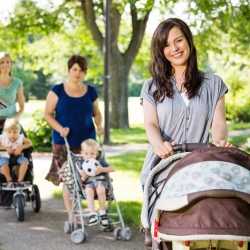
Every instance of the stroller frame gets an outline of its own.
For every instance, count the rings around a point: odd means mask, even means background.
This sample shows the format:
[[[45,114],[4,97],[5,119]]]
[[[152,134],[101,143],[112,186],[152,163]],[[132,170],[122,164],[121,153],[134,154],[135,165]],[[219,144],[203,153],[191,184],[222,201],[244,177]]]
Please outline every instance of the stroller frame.
[[[68,163],[67,166],[72,173],[73,181],[72,205],[71,215],[73,219],[73,229],[67,221],[64,226],[64,233],[71,233],[71,241],[76,244],[83,243],[87,238],[87,232],[85,228],[85,223],[84,219],[89,217],[89,214],[84,213],[81,202],[83,200],[82,195],[83,191],[81,185],[80,186],[81,180],[78,173],[77,175],[77,168],[74,163],[72,158],[73,154],[70,149],[69,142],[64,137],[67,154]],[[132,235],[131,229],[126,226],[121,212],[120,207],[113,193],[112,195],[112,199],[115,203],[117,213],[108,213],[108,215],[113,216],[118,216],[118,221],[111,222],[111,227],[108,231],[113,230],[113,225],[121,225],[115,228],[113,232],[114,238],[117,240],[123,240],[127,241],[131,239]],[[76,222],[78,222],[80,217],[80,224]],[[112,180],[108,177],[110,182]],[[106,200],[109,202],[111,200]]]

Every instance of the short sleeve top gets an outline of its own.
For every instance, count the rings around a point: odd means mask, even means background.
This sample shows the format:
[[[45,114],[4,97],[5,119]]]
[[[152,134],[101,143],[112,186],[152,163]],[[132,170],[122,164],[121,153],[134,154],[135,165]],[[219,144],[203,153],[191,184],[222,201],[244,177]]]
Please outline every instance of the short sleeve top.
[[[98,97],[96,90],[93,86],[87,85],[87,92],[83,96],[77,97],[72,97],[67,94],[64,89],[64,84],[62,83],[52,87],[52,91],[57,95],[58,101],[55,110],[55,119],[64,127],[68,127],[70,130],[68,137],[69,146],[73,147],[78,148],[83,140],[90,138],[95,139],[96,135],[95,128],[93,121],[93,103]],[[64,144],[64,140],[57,131],[53,130],[52,135],[52,142],[55,144]]]
[[[22,134],[19,135],[16,141],[12,142],[13,141],[9,140],[8,135],[7,137],[6,133],[4,133],[0,135],[0,142],[4,147],[8,147],[12,149],[15,149],[20,146],[23,145],[24,137],[24,135]]]
[[[153,97],[153,93],[156,87],[154,83],[150,89],[151,80],[147,80],[144,85],[141,91],[141,98],[146,100],[156,107],[157,117],[159,122],[160,132],[165,141],[173,141],[177,144],[188,143],[207,143],[209,140],[209,130],[211,126],[213,117],[218,100],[228,92],[228,88],[220,77],[211,73],[204,73],[202,83],[197,95],[189,100],[188,106],[186,105],[176,86],[174,79],[172,81],[174,90],[174,94],[173,98],[165,97],[162,102],[156,102]],[[144,163],[144,168],[149,169],[152,167],[155,157],[152,146],[150,144],[148,150]]]
[[[174,94],[173,98],[165,97],[162,102],[156,102],[153,97],[153,93],[155,89],[155,84],[152,85],[151,90],[149,87],[152,80],[146,81],[141,92],[141,98],[146,100],[156,107],[160,130],[162,137],[169,141],[174,141],[177,143],[207,143],[209,139],[209,131],[215,110],[216,105],[220,97],[224,96],[228,89],[223,81],[219,76],[209,73],[204,73],[203,80],[201,86],[197,95],[189,100],[189,104],[187,106],[177,88],[174,79],[172,81],[174,90]]]
[[[0,89],[0,118],[4,118],[2,119],[13,117],[16,113],[16,108],[17,94],[19,89],[22,85],[22,81],[20,79],[13,77],[11,80],[10,84],[7,86],[1,86]]]

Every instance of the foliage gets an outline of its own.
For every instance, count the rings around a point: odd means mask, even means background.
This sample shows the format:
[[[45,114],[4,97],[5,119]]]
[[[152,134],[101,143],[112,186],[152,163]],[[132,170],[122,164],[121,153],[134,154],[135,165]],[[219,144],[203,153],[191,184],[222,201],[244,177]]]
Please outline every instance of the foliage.
[[[129,97],[136,97],[140,96],[141,88],[142,88],[142,84],[132,83],[130,83],[129,86],[129,94],[128,92]]]
[[[250,122],[250,100],[249,96],[250,90],[250,85],[248,84],[247,83],[247,79],[242,77],[239,73],[235,72],[232,73],[235,73],[228,76],[227,82],[229,83],[230,89],[229,93],[226,96],[226,104],[227,117],[229,120],[233,120],[235,122]]]
[[[27,135],[29,139],[31,139],[35,151],[50,151],[51,149],[51,129],[50,127],[43,117],[41,111],[36,111],[32,116],[34,122],[33,126],[29,129],[27,131]]]

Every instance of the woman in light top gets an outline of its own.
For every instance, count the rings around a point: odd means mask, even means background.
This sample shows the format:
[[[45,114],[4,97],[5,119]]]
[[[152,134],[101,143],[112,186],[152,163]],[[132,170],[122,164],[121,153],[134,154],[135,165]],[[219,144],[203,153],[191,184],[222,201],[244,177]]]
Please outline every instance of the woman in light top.
[[[16,118],[18,121],[21,114],[24,110],[25,97],[24,96],[23,84],[21,80],[13,76],[11,72],[12,68],[12,62],[11,58],[9,54],[5,52],[0,52],[0,130],[1,132],[6,118]],[[18,109],[16,109],[16,108],[16,103],[18,107]]]
[[[207,73],[201,72],[198,68],[196,52],[191,31],[185,22],[177,18],[169,18],[158,25],[153,35],[151,46],[151,72],[152,78],[146,81],[141,92],[141,96],[144,112],[144,123],[148,139],[150,144],[144,163],[141,175],[142,186],[144,186],[146,178],[153,167],[154,161],[156,155],[161,158],[166,158],[174,153],[172,147],[173,143],[179,144],[186,143],[208,143],[210,128],[212,135],[212,142],[218,146],[227,146],[231,145],[227,141],[227,129],[225,115],[225,111],[224,96],[228,90],[222,79],[218,76],[211,73]],[[146,246],[151,244],[150,234],[148,229],[146,229],[145,239]]]

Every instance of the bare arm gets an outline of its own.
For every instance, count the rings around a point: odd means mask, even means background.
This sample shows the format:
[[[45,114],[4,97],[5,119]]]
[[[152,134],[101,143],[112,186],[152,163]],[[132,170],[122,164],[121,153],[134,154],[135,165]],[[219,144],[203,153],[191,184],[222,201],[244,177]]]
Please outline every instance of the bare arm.
[[[164,158],[171,154],[172,154],[172,147],[170,143],[166,141],[164,142],[161,136],[160,131],[159,124],[157,116],[156,107],[146,100],[144,98],[143,102],[144,118],[144,128],[145,126],[147,136],[150,143],[153,147],[154,152],[159,156],[159,157]]]
[[[225,103],[224,96],[220,98],[216,105],[214,116],[213,118],[211,132],[212,130],[212,140],[215,145],[220,146],[224,146],[226,145],[228,133],[227,128],[225,113]]]
[[[44,116],[45,119],[51,127],[59,133],[60,133],[60,135],[64,137],[68,135],[69,131],[69,128],[65,128],[59,123],[58,123],[54,117],[54,114],[58,99],[57,95],[52,91],[51,90],[48,94],[46,101]]]
[[[93,103],[94,121],[96,126],[96,128],[98,133],[103,133],[102,120],[102,116],[99,106],[99,102],[97,98]]]
[[[30,139],[26,138],[24,138],[22,148],[23,150],[31,147],[32,145],[32,143]]]
[[[18,110],[15,116],[17,119],[18,121],[20,117],[20,115],[23,113],[24,109],[25,99],[23,87],[22,85],[18,90],[16,99],[18,104]]]
[[[96,175],[100,174],[101,173],[109,173],[114,171],[112,167],[112,166],[105,167],[99,166],[98,166],[96,170]]]

